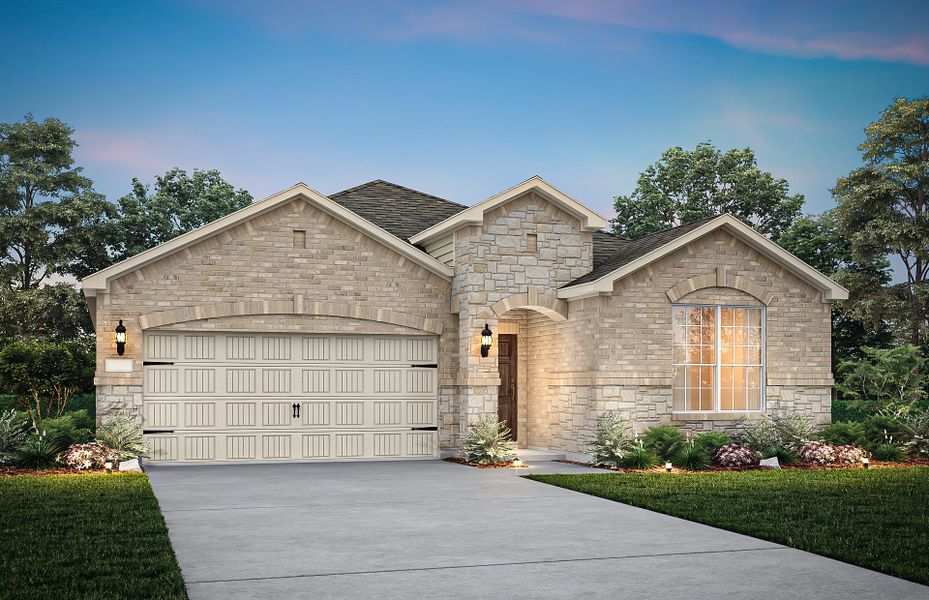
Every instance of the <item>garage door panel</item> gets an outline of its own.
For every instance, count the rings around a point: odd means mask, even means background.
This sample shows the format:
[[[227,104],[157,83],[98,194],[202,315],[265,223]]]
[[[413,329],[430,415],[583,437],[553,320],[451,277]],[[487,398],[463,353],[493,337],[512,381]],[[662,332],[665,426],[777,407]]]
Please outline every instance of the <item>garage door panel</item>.
[[[194,433],[146,436],[151,460],[160,462],[245,461],[253,460],[273,461],[343,459],[378,459],[433,458],[436,451],[436,438],[432,432],[385,431],[334,431],[307,433],[281,431],[256,433],[242,432],[223,432],[212,434]]]
[[[144,366],[143,425],[153,461],[248,461],[419,458],[435,457],[437,447],[436,431],[414,431],[410,428],[433,428],[436,424],[436,337],[408,336],[299,335],[184,332],[152,332],[144,335],[145,360],[158,363]]]
[[[174,428],[180,425],[178,417],[179,411],[179,402],[166,402],[148,401],[143,404],[144,408],[143,415],[146,425],[152,428]]]

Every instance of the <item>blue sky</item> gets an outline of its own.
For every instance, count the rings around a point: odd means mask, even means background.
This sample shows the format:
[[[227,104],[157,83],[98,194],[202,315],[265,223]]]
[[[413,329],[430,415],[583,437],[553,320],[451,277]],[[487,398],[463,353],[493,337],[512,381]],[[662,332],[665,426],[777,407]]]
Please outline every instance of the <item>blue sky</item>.
[[[63,119],[77,129],[77,162],[111,200],[127,192],[133,176],[149,181],[172,166],[214,168],[259,198],[302,181],[326,194],[380,177],[469,205],[536,174],[605,214],[612,214],[612,196],[632,192],[637,174],[669,146],[691,147],[706,139],[723,148],[751,146],[762,168],[787,179],[816,213],[832,206],[829,189],[837,178],[858,165],[862,131],[894,97],[929,94],[929,21],[925,2],[606,2],[602,1],[326,2],[207,0],[192,2],[52,2],[6,1],[0,23],[0,121],[18,121],[26,112]]]

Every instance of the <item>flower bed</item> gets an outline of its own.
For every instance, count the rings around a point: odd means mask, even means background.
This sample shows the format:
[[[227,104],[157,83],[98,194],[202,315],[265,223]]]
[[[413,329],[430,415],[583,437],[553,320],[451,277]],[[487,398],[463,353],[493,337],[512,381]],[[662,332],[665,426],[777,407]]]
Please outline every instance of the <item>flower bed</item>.
[[[528,468],[528,464],[527,466],[517,459],[495,464],[482,464],[474,462],[470,462],[463,458],[455,457],[449,457],[442,460],[447,462],[451,462],[477,468],[486,469],[513,468]]]

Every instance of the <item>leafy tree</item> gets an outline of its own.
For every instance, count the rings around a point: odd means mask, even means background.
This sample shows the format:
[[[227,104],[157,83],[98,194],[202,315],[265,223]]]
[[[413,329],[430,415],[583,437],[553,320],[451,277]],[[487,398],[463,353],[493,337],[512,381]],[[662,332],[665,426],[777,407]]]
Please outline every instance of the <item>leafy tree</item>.
[[[0,260],[0,278],[6,286],[15,289],[36,288],[50,273],[81,274],[106,265],[106,229],[98,226],[113,212],[113,207],[101,196],[93,192],[91,181],[81,174],[82,168],[74,166],[72,154],[76,144],[72,137],[73,129],[57,119],[49,118],[40,123],[27,113],[22,123],[0,123],[0,244],[3,250]]]
[[[881,117],[865,129],[866,140],[859,146],[865,164],[839,180],[832,192],[838,204],[836,212],[843,235],[847,237],[857,261],[865,262],[892,254],[901,258],[907,273],[907,282],[897,287],[898,294],[905,302],[906,339],[915,346],[929,343],[929,96],[912,100],[898,98],[881,113]]]
[[[84,341],[53,343],[14,341],[0,350],[0,387],[7,393],[13,394],[18,408],[27,412],[34,423],[39,423],[46,418],[57,418],[63,414],[72,395],[92,388],[92,381],[95,365],[93,344]]]
[[[702,142],[691,151],[676,147],[666,150],[658,161],[641,173],[632,195],[615,197],[616,216],[612,222],[614,233],[625,237],[636,238],[657,231],[724,213],[730,213],[775,239],[798,217],[804,198],[799,194],[790,195],[788,182],[759,169],[754,153],[750,148],[721,151],[708,142]]]
[[[61,283],[24,290],[0,289],[0,342],[4,340],[18,339],[22,340],[61,341],[80,339],[94,334],[94,330],[83,294],[67,283]]]
[[[195,169],[192,175],[179,168],[174,168],[155,180],[154,191],[137,179],[133,179],[131,192],[118,200],[118,214],[114,222],[119,231],[116,249],[117,258],[121,260],[148,249],[249,205],[253,199],[250,193],[242,189],[237,190],[229,183],[223,179],[217,170],[202,171]]]

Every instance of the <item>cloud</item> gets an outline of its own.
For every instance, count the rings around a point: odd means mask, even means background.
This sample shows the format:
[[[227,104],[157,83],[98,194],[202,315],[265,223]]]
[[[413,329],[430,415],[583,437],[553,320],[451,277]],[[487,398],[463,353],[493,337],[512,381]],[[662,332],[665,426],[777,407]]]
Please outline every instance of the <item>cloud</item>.
[[[562,18],[670,34],[689,34],[717,39],[733,47],[756,52],[805,58],[831,57],[846,60],[872,60],[929,66],[929,37],[923,25],[924,8],[904,2],[893,5],[887,2],[877,3],[832,2],[822,3],[771,3],[751,4],[727,1],[708,3],[669,1],[660,2],[635,0],[612,2],[601,0],[576,0],[569,2],[519,0],[524,10],[539,11]]]
[[[701,3],[690,0],[454,0],[442,2],[376,0],[362,3],[357,0],[343,0],[338,3],[308,3],[296,0],[273,0],[270,5],[242,0],[195,0],[195,4],[206,10],[246,21],[271,37],[299,37],[319,30],[342,37],[356,36],[397,42],[426,37],[450,39],[468,44],[507,40],[562,47],[591,46],[612,51],[638,50],[634,32],[702,36],[745,51],[802,58],[831,58],[929,65],[929,36],[923,27],[925,7],[912,0],[869,2],[861,0],[782,1],[750,3],[739,0],[717,0]]]

